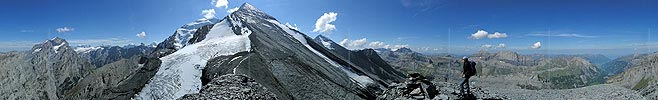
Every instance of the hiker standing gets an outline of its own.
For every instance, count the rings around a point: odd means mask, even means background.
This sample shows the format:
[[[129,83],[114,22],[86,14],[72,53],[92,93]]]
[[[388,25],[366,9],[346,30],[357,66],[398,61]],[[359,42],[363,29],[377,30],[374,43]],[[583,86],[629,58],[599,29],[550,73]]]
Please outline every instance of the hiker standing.
[[[470,87],[469,80],[471,76],[475,75],[476,71],[475,66],[475,62],[469,61],[467,56],[466,58],[466,56],[462,58],[463,63],[463,67],[462,76],[464,79],[460,85],[459,84],[460,90],[460,91],[463,95],[465,93],[464,90],[465,88],[466,90],[466,92],[471,93],[470,91]]]

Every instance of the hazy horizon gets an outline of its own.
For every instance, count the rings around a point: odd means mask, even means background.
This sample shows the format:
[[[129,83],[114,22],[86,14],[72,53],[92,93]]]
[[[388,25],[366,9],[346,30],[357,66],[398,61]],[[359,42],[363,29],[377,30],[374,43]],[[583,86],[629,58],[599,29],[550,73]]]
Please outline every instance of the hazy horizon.
[[[78,0],[34,2],[29,1],[9,1],[1,4],[6,15],[0,17],[4,20],[0,28],[0,34],[4,34],[0,42],[0,51],[5,52],[15,50],[28,50],[35,44],[54,37],[61,37],[68,40],[72,46],[83,45],[119,45],[160,42],[175,32],[176,28],[202,18],[223,18],[233,9],[244,3],[252,4],[276,18],[281,22],[291,25],[311,37],[324,35],[350,49],[375,48],[391,48],[408,47],[418,52],[431,54],[436,53],[471,54],[481,50],[494,51],[507,50],[527,54],[601,54],[614,58],[625,55],[658,52],[658,40],[654,34],[658,24],[658,7],[653,6],[658,2],[650,0],[608,1],[591,2],[586,0],[564,1],[560,2],[542,1],[510,0],[505,2],[491,1],[416,0],[370,1],[295,1],[291,0],[277,1],[260,1],[254,0],[232,1],[219,5],[210,0],[178,1],[157,1],[151,0],[127,2],[121,1],[84,1]]]

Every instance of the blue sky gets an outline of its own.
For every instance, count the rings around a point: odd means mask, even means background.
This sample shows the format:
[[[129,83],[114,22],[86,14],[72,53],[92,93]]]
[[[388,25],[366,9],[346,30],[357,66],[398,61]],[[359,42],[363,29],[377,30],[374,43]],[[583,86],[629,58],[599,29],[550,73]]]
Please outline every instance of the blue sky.
[[[124,45],[130,43],[145,43],[160,42],[173,33],[176,28],[203,17],[201,10],[212,9],[216,11],[215,16],[220,18],[227,15],[227,10],[248,2],[284,23],[296,24],[301,31],[312,37],[323,34],[338,42],[342,41],[347,47],[355,49],[373,47],[383,47],[387,44],[389,48],[405,46],[424,53],[444,53],[467,54],[483,50],[493,51],[510,50],[528,54],[533,53],[556,54],[605,54],[609,56],[616,56],[637,53],[653,52],[658,50],[658,9],[658,1],[652,0],[497,0],[343,0],[228,0],[228,5],[219,7],[210,0],[46,0],[11,0],[0,3],[0,24],[0,51],[17,50],[28,50],[33,44],[55,37],[63,37],[73,44],[106,45]],[[324,32],[314,32],[317,20],[330,11],[337,15],[326,17],[335,20],[328,22],[336,28]],[[479,30],[483,30],[489,33],[477,40],[471,36]],[[505,33],[505,37],[488,38],[496,32]],[[541,42],[541,48],[530,48],[537,42]],[[141,32],[147,33],[142,39],[135,35]],[[505,48],[497,47],[504,43]]]

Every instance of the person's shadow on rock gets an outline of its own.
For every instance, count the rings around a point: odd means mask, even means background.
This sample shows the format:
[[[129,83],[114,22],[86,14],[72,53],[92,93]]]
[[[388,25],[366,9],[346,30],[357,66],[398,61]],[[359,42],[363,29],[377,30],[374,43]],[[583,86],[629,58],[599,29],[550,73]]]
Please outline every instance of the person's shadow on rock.
[[[477,99],[473,94],[467,93],[469,94],[465,94],[461,96],[460,97],[460,98],[456,100],[476,100]]]

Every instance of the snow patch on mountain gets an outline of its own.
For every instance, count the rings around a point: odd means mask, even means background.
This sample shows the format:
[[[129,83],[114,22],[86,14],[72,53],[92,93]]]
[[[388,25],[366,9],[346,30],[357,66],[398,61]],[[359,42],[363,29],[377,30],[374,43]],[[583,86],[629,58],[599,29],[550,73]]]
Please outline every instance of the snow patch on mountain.
[[[41,48],[38,48],[36,49],[31,53],[35,53],[41,51]]]
[[[188,45],[169,55],[159,58],[163,61],[161,66],[156,74],[135,98],[144,100],[163,99],[176,99],[186,94],[197,93],[200,91],[202,85],[200,78],[204,67],[209,59],[224,55],[230,55],[244,51],[250,51],[251,47],[250,41],[248,37],[251,32],[242,32],[248,34],[236,35],[229,26],[227,21],[226,20],[214,25],[212,29],[208,33],[205,39],[200,42]]]
[[[54,49],[55,53],[58,53],[59,48],[65,45],[67,43],[65,42],[62,43],[56,46],[53,46],[53,51]]]
[[[322,58],[333,66],[339,68],[347,74],[352,80],[356,82],[362,87],[366,87],[367,84],[373,84],[374,82],[374,80],[373,80],[367,76],[361,75],[356,74],[355,72],[351,70],[351,68],[341,65],[338,63],[332,60],[323,54],[311,47],[306,40],[305,36],[301,34],[291,30],[284,25],[275,20],[267,20],[272,23],[273,23],[284,30],[284,31],[303,44],[306,48],[310,50],[314,53]]]
[[[323,41],[320,42],[324,45],[323,46],[329,49],[333,49],[331,50],[335,49],[331,46],[331,42]]]
[[[329,49],[334,50],[333,46],[332,48],[332,43],[334,43],[334,42],[321,35],[319,36],[318,36],[323,46]]]
[[[99,47],[77,47],[79,48],[75,48],[74,51],[78,53],[88,53],[95,50],[103,49],[105,48]]]
[[[196,32],[198,28],[203,26],[208,25],[215,23],[217,19],[207,19],[203,18],[205,19],[200,19],[191,23],[189,23],[176,30],[176,32],[175,37],[173,41],[175,41],[173,45],[174,45],[176,49],[179,49],[187,45],[188,45],[188,41],[194,37],[194,33]]]

